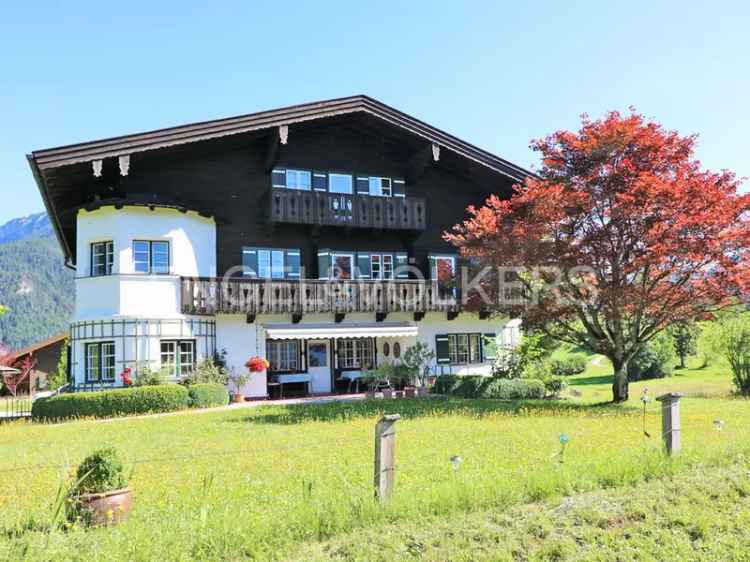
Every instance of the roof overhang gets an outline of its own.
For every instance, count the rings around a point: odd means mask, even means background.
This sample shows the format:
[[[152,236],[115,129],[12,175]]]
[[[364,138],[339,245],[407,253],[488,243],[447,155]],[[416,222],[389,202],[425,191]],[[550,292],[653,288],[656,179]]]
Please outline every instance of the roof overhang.
[[[370,323],[343,323],[339,324],[331,323],[303,324],[263,324],[268,339],[324,339],[378,337],[413,337],[419,335],[417,326],[407,322],[372,322]]]

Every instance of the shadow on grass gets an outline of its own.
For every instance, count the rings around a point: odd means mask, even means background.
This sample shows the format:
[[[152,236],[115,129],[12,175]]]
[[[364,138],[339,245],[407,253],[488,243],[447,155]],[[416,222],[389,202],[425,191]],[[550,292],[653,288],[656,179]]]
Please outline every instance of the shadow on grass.
[[[268,424],[299,424],[312,421],[339,422],[354,419],[375,417],[386,414],[399,414],[405,419],[458,415],[481,418],[485,416],[498,414],[519,415],[574,415],[631,414],[629,407],[606,402],[591,404],[583,404],[552,400],[529,400],[507,401],[484,399],[471,399],[440,397],[432,397],[427,399],[395,399],[389,400],[375,399],[347,402],[333,402],[322,404],[302,404],[261,407],[254,410],[250,415],[234,419],[229,421]]]
[[[573,378],[569,379],[569,385],[572,386],[598,385],[601,384],[611,384],[613,381],[613,377],[610,373],[610,375],[600,375],[584,377]]]

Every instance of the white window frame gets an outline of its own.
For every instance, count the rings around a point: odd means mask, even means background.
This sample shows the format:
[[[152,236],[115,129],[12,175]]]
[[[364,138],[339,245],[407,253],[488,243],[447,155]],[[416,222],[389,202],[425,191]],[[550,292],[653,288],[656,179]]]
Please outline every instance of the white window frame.
[[[194,371],[196,363],[195,346],[195,340],[189,339],[164,339],[160,341],[160,358],[162,367],[170,366],[170,376],[173,378],[179,378],[189,376]],[[171,347],[171,350],[165,351],[165,346]],[[182,346],[189,347],[189,351],[184,350]],[[187,355],[188,360],[185,359]]]
[[[301,169],[286,169],[285,178],[286,188],[299,190],[310,191],[312,188],[312,171]],[[303,177],[306,178],[307,185],[303,186]],[[293,180],[294,185],[290,185],[291,181],[289,180]]]
[[[90,276],[94,277],[112,275],[114,267],[114,246],[113,241],[98,241],[90,243]],[[96,257],[103,257],[105,261],[101,264],[96,264]],[[103,266],[103,271],[97,271],[97,266]]]
[[[370,253],[370,277],[373,279],[378,279],[391,280],[395,279],[395,256],[391,253]],[[378,265],[378,275],[375,274],[375,265]]]
[[[115,382],[116,366],[115,341],[98,341],[85,343],[85,383],[91,383]],[[91,352],[92,348],[98,350],[94,356]],[[96,378],[91,377],[95,372]]]
[[[295,339],[291,340],[267,340],[266,354],[270,365],[269,372],[279,373],[286,372],[300,372],[300,341]]]
[[[345,194],[353,194],[354,186],[354,178],[353,174],[344,173],[338,172],[328,172],[328,190],[330,193]],[[349,187],[348,191],[344,191],[336,190],[332,189],[336,178],[349,178]]]
[[[341,339],[337,340],[338,369],[349,370],[366,368],[374,366],[374,346],[372,338],[353,338],[351,339]]]
[[[393,197],[393,181],[391,177],[369,176],[368,184],[369,190],[369,194],[372,196],[389,197]],[[384,191],[387,187],[387,193]],[[387,186],[385,184],[387,181]]]
[[[134,273],[153,275],[169,275],[171,271],[171,242],[168,240],[154,240],[136,239],[131,242],[133,269]],[[155,255],[154,248],[155,243],[157,245],[166,245],[166,251],[167,260],[166,271],[155,271],[154,260]],[[136,244],[147,244],[147,248],[146,252],[147,258],[146,262],[136,259]],[[146,263],[147,267],[147,271],[138,271],[138,263]]]
[[[483,350],[482,333],[457,333],[447,334],[448,339],[449,361],[450,365],[464,365],[481,364],[485,362],[483,355]]]

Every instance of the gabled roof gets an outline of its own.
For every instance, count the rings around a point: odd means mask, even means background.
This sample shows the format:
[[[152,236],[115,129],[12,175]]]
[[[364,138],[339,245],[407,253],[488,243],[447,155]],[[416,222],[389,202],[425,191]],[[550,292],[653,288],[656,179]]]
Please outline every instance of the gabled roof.
[[[520,182],[532,173],[527,170],[365,95],[353,96],[298,105],[234,117],[202,122],[59,147],[34,151],[28,156],[32,166],[41,172],[62,166],[124,155],[285,125],[357,112],[364,112],[481,164]]]
[[[63,343],[68,336],[68,332],[64,332],[23,348],[13,351],[12,354],[16,361],[30,354],[35,353],[45,348]]]

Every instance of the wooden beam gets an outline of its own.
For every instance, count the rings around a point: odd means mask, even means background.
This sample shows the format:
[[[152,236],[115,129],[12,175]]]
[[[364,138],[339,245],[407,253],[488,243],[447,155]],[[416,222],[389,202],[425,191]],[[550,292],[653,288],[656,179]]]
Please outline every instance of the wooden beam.
[[[386,312],[379,312],[377,313],[376,314],[376,322],[382,322],[387,317],[388,313]]]
[[[92,163],[93,176],[98,178],[102,176],[103,160],[99,159],[97,160],[93,160]]]
[[[296,314],[292,314],[292,323],[297,324],[301,321],[302,317],[302,314],[300,313],[294,313]]]
[[[118,163],[119,167],[120,175],[127,176],[129,171],[130,163],[130,155],[129,154],[125,155],[118,156]]]
[[[447,314],[447,320],[450,321],[454,320],[458,315],[460,313],[457,311],[448,311]]]
[[[345,314],[343,313],[337,313],[334,315],[334,319],[335,323],[341,323],[345,317]]]
[[[429,168],[435,163],[439,161],[440,155],[440,146],[435,143],[430,143],[412,155],[407,164],[407,178],[410,183],[415,183],[421,179]]]
[[[256,316],[256,314],[249,313],[246,317],[246,322],[247,324],[251,324],[255,322]]]
[[[413,314],[414,321],[418,322],[420,321],[424,318],[425,314],[425,312],[423,311],[418,311]]]

